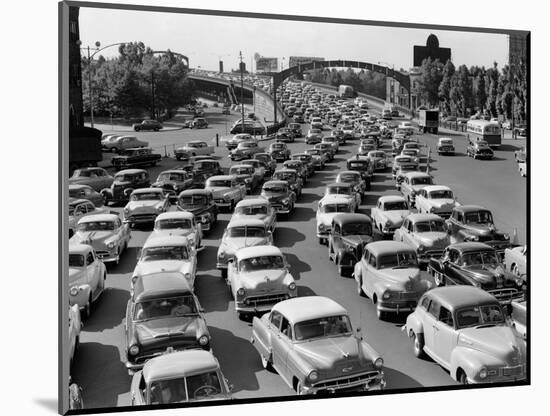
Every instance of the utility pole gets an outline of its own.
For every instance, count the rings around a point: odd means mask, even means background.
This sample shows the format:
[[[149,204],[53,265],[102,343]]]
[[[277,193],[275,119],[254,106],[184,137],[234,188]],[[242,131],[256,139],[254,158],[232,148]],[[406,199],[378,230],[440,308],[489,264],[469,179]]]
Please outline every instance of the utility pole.
[[[91,68],[90,47],[88,45],[87,49],[88,61],[88,83],[89,87],[90,105],[91,126],[93,129],[94,125],[94,121],[93,104],[93,95],[92,91],[93,91],[92,85],[91,70]]]
[[[152,105],[152,113],[153,119],[156,119],[155,112],[155,101],[154,82],[154,73],[152,70],[151,75],[151,87]]]
[[[240,65],[239,64],[240,69],[241,87],[241,117],[242,115],[241,122],[241,132],[244,133],[244,111],[243,92],[244,88],[243,73],[243,66],[242,53],[243,52],[239,51]]]

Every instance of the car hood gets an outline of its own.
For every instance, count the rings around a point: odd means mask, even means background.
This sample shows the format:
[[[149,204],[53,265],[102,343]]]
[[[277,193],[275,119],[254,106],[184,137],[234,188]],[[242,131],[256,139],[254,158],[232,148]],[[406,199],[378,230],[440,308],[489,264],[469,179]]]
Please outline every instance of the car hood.
[[[238,219],[236,218],[243,219],[257,219],[262,221],[266,224],[269,224],[270,222],[271,217],[266,214],[256,214],[252,215],[238,214],[233,214],[232,219]]]
[[[278,201],[279,201],[288,197],[289,195],[286,193],[276,193],[278,194],[272,193],[266,193],[262,192],[261,196],[271,202]]]
[[[390,284],[393,284],[399,286],[405,285],[409,282],[417,283],[420,279],[420,271],[418,268],[414,268],[410,268],[396,269],[382,269],[377,271],[380,277]]]
[[[69,285],[72,285],[80,283],[79,280],[86,275],[84,269],[73,267],[69,267]],[[86,282],[81,282],[84,283]]]
[[[444,198],[446,199],[427,199],[427,203],[431,206],[437,208],[435,209],[449,208],[451,209],[455,207],[456,203],[454,199],[450,199]]]
[[[207,187],[204,189],[211,191],[214,198],[217,198],[225,195],[231,191],[233,189],[229,187],[219,187],[215,186],[213,187]]]
[[[162,237],[177,236],[181,236],[186,237],[195,235],[195,231],[191,229],[168,229],[166,230],[153,230],[149,237],[150,238]]]
[[[461,268],[462,272],[480,283],[489,283],[495,281],[496,276],[504,276],[504,269],[499,265],[495,267],[488,265],[473,265],[471,266],[466,266]]]
[[[203,325],[201,325],[202,317],[198,316],[170,317],[135,323],[135,335],[140,344],[152,344],[156,342],[165,342],[167,338],[178,337],[197,338],[203,335]]]
[[[269,244],[267,237],[239,237],[237,238],[228,238],[223,241],[221,247],[226,253],[233,254],[240,248],[262,245]]]
[[[186,260],[158,260],[156,261],[148,261],[139,263],[134,270],[133,275],[137,276],[160,272],[164,271],[171,272],[191,273],[192,269],[190,261]]]
[[[197,205],[187,206],[184,208],[182,208],[179,204],[178,206],[179,208],[191,213],[197,216],[204,212],[208,210],[209,207],[205,205]]]
[[[364,370],[368,367],[372,367],[371,361],[375,358],[374,350],[372,356],[368,356],[363,350],[360,343],[361,341],[354,336],[346,335],[340,336],[322,338],[296,343],[294,345],[295,351],[314,369],[320,372],[323,378],[323,373],[327,376],[340,376],[345,367],[349,373]]]
[[[84,244],[97,243],[101,243],[113,235],[113,231],[79,231],[71,238],[71,242],[79,243]]]
[[[294,281],[294,280],[287,270],[283,269],[278,269],[274,270],[264,270],[249,272],[243,272],[239,273],[238,277],[241,287],[247,290],[252,290],[259,291],[263,290],[267,291],[274,290],[280,290],[285,283],[289,284]]]
[[[470,232],[483,237],[490,236],[497,231],[494,225],[472,224],[466,224],[462,226],[464,227],[464,229]]]
[[[144,210],[148,210],[155,209],[163,204],[163,201],[153,200],[151,201],[131,201],[127,204],[126,208],[131,212]]]
[[[430,248],[444,248],[450,244],[450,239],[449,235],[445,232],[425,232],[421,233],[414,233],[415,239],[425,247]]]
[[[347,236],[342,236],[342,240],[347,243],[356,247],[361,244],[363,245],[369,243],[373,241],[373,237],[368,235],[345,235]]]
[[[318,224],[331,225],[332,221],[332,219],[340,212],[336,212],[334,213],[321,213],[317,214],[317,218]]]
[[[459,339],[458,341],[460,345],[485,353],[504,361],[509,366],[513,366],[521,364],[525,361],[524,349],[520,342],[510,327],[503,325],[477,328],[473,327],[460,330]]]

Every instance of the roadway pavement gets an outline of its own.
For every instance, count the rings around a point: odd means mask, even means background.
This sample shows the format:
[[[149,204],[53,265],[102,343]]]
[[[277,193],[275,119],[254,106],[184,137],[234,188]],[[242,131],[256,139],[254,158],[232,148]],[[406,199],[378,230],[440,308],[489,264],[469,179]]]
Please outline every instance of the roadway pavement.
[[[288,259],[301,296],[314,294],[328,296],[340,303],[349,311],[354,327],[361,327],[365,339],[384,357],[387,388],[411,388],[423,386],[441,386],[454,384],[448,373],[430,359],[415,359],[406,335],[400,330],[405,318],[397,318],[392,321],[378,321],[374,307],[367,298],[358,297],[354,279],[339,277],[335,265],[328,260],[326,246],[319,245],[315,233],[315,210],[326,184],[332,181],[344,166],[347,158],[355,154],[359,141],[352,141],[341,149],[335,160],[311,178],[291,216],[280,218],[274,239]],[[129,280],[136,262],[136,254],[150,233],[150,229],[133,229],[129,248],[122,256],[120,265],[108,265],[107,289],[95,306],[91,318],[86,322],[81,335],[81,344],[73,366],[73,380],[83,387],[83,397],[88,407],[110,407],[130,404],[130,379],[124,365],[125,334],[122,322],[129,297]],[[224,374],[234,386],[233,397],[244,398],[294,395],[278,375],[263,369],[259,357],[250,341],[251,323],[238,319],[228,288],[215,267],[215,258],[220,239],[231,215],[223,212],[217,225],[203,240],[206,247],[198,256],[196,292],[204,309],[212,338],[213,351],[219,360]],[[517,228],[519,244],[526,239],[526,180],[519,175],[513,153],[520,141],[506,141],[493,161],[474,160],[465,156],[466,138],[454,134],[457,151],[455,156],[439,156],[434,152],[438,135],[421,135],[419,140],[432,150],[431,170],[435,183],[449,185],[454,189],[460,202],[480,204],[492,210],[498,228],[511,233]],[[219,109],[208,108],[206,116],[209,123],[209,129],[134,133],[138,138],[147,140],[157,149],[182,144],[192,139],[213,140],[216,133],[224,135],[225,127],[238,118],[238,114],[222,116]],[[390,172],[377,174],[361,208],[362,212],[368,213],[380,195],[397,194]],[[158,166],[149,170],[153,179],[163,170],[179,165],[173,158],[164,158]],[[230,165],[226,149],[219,147],[215,154],[226,168]],[[295,152],[307,147],[301,138],[289,147]],[[117,211],[122,212],[122,207],[113,207]],[[389,151],[389,141],[384,148]]]

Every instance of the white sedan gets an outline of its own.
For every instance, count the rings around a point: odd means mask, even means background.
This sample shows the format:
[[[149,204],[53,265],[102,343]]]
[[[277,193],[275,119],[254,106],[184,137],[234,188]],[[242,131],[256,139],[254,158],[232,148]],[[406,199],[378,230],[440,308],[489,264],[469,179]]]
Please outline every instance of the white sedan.
[[[185,145],[176,149],[180,152],[188,152],[191,156],[204,155],[212,155],[214,152],[214,146],[208,144],[204,141],[190,141]]]

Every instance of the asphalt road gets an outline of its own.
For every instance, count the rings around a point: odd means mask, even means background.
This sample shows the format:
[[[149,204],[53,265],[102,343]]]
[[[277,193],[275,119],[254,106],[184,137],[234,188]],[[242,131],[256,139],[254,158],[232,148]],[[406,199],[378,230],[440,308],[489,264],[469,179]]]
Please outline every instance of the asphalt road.
[[[450,385],[454,383],[446,371],[429,359],[421,360],[414,357],[407,338],[400,328],[404,321],[403,317],[390,321],[378,321],[374,307],[367,298],[358,297],[354,279],[338,277],[335,265],[328,260],[326,246],[319,245],[315,233],[315,209],[326,184],[334,179],[348,157],[355,154],[358,142],[352,141],[341,149],[335,160],[311,178],[298,201],[294,213],[287,218],[281,217],[274,235],[275,243],[286,255],[301,295],[322,295],[330,297],[344,306],[350,313],[353,325],[361,328],[365,339],[384,357],[387,389]],[[124,366],[124,330],[122,322],[129,297],[129,280],[135,264],[137,251],[144,243],[150,230],[133,230],[129,248],[123,255],[120,264],[108,266],[107,289],[95,306],[91,318],[86,322],[81,335],[81,344],[73,366],[72,379],[83,387],[83,396],[87,407],[121,406],[130,404],[130,378]],[[259,357],[250,341],[251,323],[238,319],[226,284],[215,267],[215,258],[222,233],[231,215],[223,212],[216,227],[203,240],[206,247],[199,255],[196,288],[197,295],[206,312],[206,317],[213,340],[212,347],[225,375],[234,386],[234,397],[243,398],[294,395],[278,375],[263,369]],[[492,211],[498,228],[512,233],[515,227],[520,244],[526,239],[526,181],[519,175],[512,151],[521,145],[520,141],[507,140],[493,161],[474,160],[465,156],[466,138],[454,135],[457,156],[438,156],[434,151],[438,135],[421,135],[419,141],[432,148],[431,170],[435,183],[449,185],[454,189],[460,202],[480,204]],[[193,139],[213,140],[215,133],[225,134],[225,116],[229,126],[239,115],[222,116],[219,109],[207,109],[208,130],[178,130],[153,133],[135,133],[140,138],[145,138],[154,147],[161,149]],[[389,172],[376,175],[371,190],[365,199],[360,211],[368,213],[381,194],[397,194]],[[160,171],[180,164],[173,159],[165,158],[157,167],[149,170],[153,180]],[[226,150],[221,147],[215,151],[225,167],[230,165]],[[293,152],[304,149],[303,139],[290,145]],[[122,212],[122,206],[112,209]],[[303,125],[304,133],[309,125]]]

